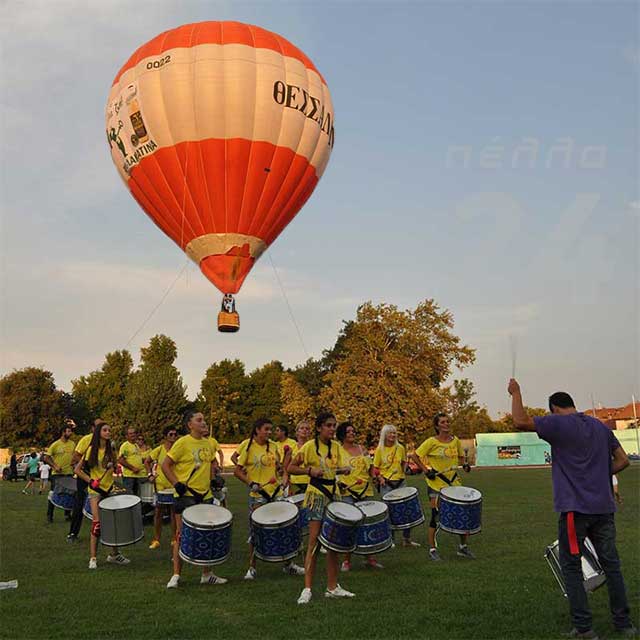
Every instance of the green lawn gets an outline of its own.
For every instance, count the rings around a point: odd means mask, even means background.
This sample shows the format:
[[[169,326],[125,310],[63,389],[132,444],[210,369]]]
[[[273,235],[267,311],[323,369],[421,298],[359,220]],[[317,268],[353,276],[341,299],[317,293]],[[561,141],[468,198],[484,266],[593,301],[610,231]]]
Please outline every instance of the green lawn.
[[[303,608],[295,603],[303,584],[301,578],[283,575],[279,565],[258,564],[258,579],[252,583],[243,582],[247,558],[246,488],[234,479],[229,479],[230,503],[235,514],[232,557],[215,571],[230,580],[226,586],[199,586],[199,569],[186,565],[179,590],[166,591],[165,585],[171,574],[167,534],[159,551],[147,550],[152,531],[146,530],[145,541],[124,550],[132,564],[122,567],[104,564],[105,550],[100,550],[98,571],[87,570],[89,526],[84,522],[79,545],[66,544],[67,525],[58,509],[54,525],[45,525],[46,497],[21,495],[22,486],[0,481],[0,580],[19,579],[19,589],[0,591],[0,638],[140,639],[145,638],[321,638],[384,638],[556,638],[570,628],[567,605],[543,557],[545,547],[556,538],[556,517],[552,510],[550,470],[529,470],[476,470],[464,479],[483,493],[483,532],[470,540],[478,559],[472,562],[455,557],[455,536],[440,534],[440,551],[446,561],[438,564],[428,562],[425,549],[393,549],[379,556],[385,570],[364,569],[357,560],[351,573],[341,575],[341,584],[358,595],[351,602],[324,599],[324,563],[321,556],[312,603]],[[618,545],[636,622],[640,589],[639,503],[640,465],[636,465],[620,475],[624,504],[617,517]],[[597,630],[606,636],[612,633],[605,586],[590,596]],[[426,529],[413,530],[414,538],[425,544]],[[411,482],[420,488],[424,499],[424,482],[416,478]]]

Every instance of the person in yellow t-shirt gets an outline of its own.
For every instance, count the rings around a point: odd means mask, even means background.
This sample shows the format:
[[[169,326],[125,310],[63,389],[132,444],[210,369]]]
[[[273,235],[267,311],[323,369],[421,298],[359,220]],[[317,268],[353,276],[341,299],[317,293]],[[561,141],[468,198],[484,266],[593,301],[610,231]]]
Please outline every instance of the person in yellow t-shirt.
[[[261,418],[254,423],[249,439],[239,447],[234,475],[249,487],[249,526],[251,530],[251,515],[255,509],[274,500],[281,494],[282,486],[278,481],[278,467],[280,463],[278,448],[275,442],[270,440],[272,429],[272,422],[266,418]],[[249,538],[249,567],[243,579],[252,581],[257,575],[253,541]],[[304,569],[296,565],[293,561],[288,561],[282,571],[291,575],[300,575],[304,573]]]
[[[286,425],[280,425],[275,427],[275,441],[279,456],[280,462],[284,463],[286,454],[289,453],[296,444],[296,441],[289,437],[288,428]],[[282,464],[280,468],[281,470],[279,474],[283,490],[288,496],[288,489],[290,480],[284,464]]]
[[[430,559],[434,561],[442,560],[437,548],[436,538],[438,509],[440,492],[446,486],[458,486],[462,484],[458,472],[459,466],[466,472],[470,472],[470,466],[467,462],[460,440],[452,434],[448,416],[442,412],[434,417],[434,427],[436,435],[425,440],[412,455],[413,460],[425,475],[431,506],[431,519],[428,530],[429,552]],[[457,555],[469,559],[475,559],[474,555],[468,548],[469,534],[462,534],[460,540]]]
[[[303,445],[309,440],[311,428],[310,423],[306,420],[301,420],[296,427],[296,442],[285,453],[283,460],[283,466],[287,473],[289,481],[289,490],[288,495],[291,496],[305,492],[309,481],[309,476],[305,474],[297,475],[293,475],[289,474],[288,469],[291,462],[299,452]]]
[[[318,541],[325,507],[332,501],[340,498],[336,483],[336,475],[350,473],[351,469],[345,463],[343,459],[344,451],[338,442],[334,441],[336,429],[336,419],[333,414],[326,412],[318,415],[316,419],[314,438],[303,445],[288,467],[289,473],[293,475],[308,475],[310,480],[305,493],[305,505],[309,513],[309,536],[305,564],[305,586],[297,600],[298,604],[307,604],[312,598],[312,585],[317,561]],[[342,588],[337,582],[338,570],[338,553],[327,549],[326,561],[327,583],[326,597],[336,598],[341,597],[353,597],[354,594]]]
[[[71,516],[69,532],[67,538],[67,543],[76,543],[83,521],[83,509],[87,495],[87,483],[81,477],[76,474],[76,491],[74,504]],[[90,444],[93,434],[93,427],[91,432],[83,437],[76,443],[72,458],[71,465],[73,470],[82,458]],[[94,427],[99,423],[104,422],[98,418],[94,423]]]
[[[383,425],[380,434],[379,443],[374,454],[374,472],[378,479],[381,497],[393,490],[405,486],[405,468],[407,456],[405,447],[397,441],[397,431],[394,425]],[[419,543],[411,540],[411,529],[402,530],[404,547],[421,547]]]
[[[154,512],[154,538],[148,548],[153,550],[160,547],[160,542],[164,515],[168,512],[172,533],[172,546],[175,542],[176,536],[176,529],[174,505],[173,487],[166,477],[162,470],[163,461],[177,439],[177,430],[175,426],[164,427],[163,434],[164,438],[162,443],[150,451],[144,461],[150,480],[153,484],[156,497],[156,502]]]
[[[71,478],[73,474],[72,459],[75,448],[75,444],[71,438],[73,432],[71,426],[65,424],[60,433],[60,438],[51,444],[48,448],[44,456],[45,462],[50,465],[52,470],[51,481],[51,491],[54,492],[56,487],[56,480],[65,477]],[[54,506],[50,499],[47,502],[47,520],[49,523],[53,522]],[[65,511],[66,520],[71,518],[71,511]]]
[[[185,415],[184,422],[189,434],[178,439],[172,446],[164,458],[161,468],[169,483],[174,487],[176,526],[176,543],[173,547],[173,575],[167,584],[167,588],[178,588],[182,566],[182,561],[179,555],[180,535],[182,524],[182,514],[188,507],[201,503],[212,504],[212,496],[210,488],[215,452],[209,437],[209,429],[202,413],[190,409]],[[200,583],[212,585],[227,583],[227,580],[212,573],[210,566],[204,566]]]
[[[143,461],[144,457],[139,445],[136,429],[133,427],[128,427],[126,433],[126,441],[120,446],[118,462],[122,467],[123,479],[124,486],[128,493],[139,496],[140,494],[140,484],[148,479],[147,472]]]
[[[110,427],[106,422],[96,420],[90,444],[75,467],[75,473],[88,484],[91,509],[93,519],[91,528],[89,569],[93,570],[97,569],[97,546],[100,535],[100,518],[99,503],[101,499],[108,497],[113,487],[113,474],[116,462],[116,457],[111,445],[111,436]],[[106,562],[122,565],[128,564],[129,560],[122,555],[117,547],[111,547]]]
[[[361,501],[372,500],[374,496],[373,485],[373,463],[370,456],[363,446],[357,443],[357,433],[352,423],[347,421],[338,425],[336,432],[336,438],[342,444],[344,461],[351,468],[351,472],[340,476],[338,485],[342,496],[342,500],[350,504],[355,504]],[[366,555],[365,566],[382,569],[383,565],[372,555]],[[341,571],[346,572],[351,571],[351,554],[346,554],[341,566]]]

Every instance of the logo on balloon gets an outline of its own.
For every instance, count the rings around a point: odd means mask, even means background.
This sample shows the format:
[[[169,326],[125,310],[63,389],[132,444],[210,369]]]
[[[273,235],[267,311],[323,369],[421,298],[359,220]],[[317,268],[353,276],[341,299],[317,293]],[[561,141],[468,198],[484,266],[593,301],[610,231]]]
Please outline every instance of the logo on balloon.
[[[305,90],[300,87],[293,85],[288,85],[281,81],[275,81],[273,89],[273,96],[276,103],[301,112],[308,118],[320,125],[321,131],[327,134],[329,138],[328,145],[333,148],[334,142],[334,127],[332,114],[328,111],[325,112],[325,108],[320,99],[312,96]]]

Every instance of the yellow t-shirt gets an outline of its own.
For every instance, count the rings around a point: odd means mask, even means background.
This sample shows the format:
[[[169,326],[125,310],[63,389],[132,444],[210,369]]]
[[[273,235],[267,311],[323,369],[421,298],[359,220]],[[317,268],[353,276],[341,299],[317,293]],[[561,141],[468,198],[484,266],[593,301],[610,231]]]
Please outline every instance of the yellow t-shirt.
[[[143,461],[143,455],[139,447],[136,443],[132,443],[125,441],[120,447],[119,452],[119,456],[124,458],[128,464],[139,469],[139,471],[135,472],[122,465],[122,472],[124,477],[134,477],[139,478],[148,476]]]
[[[263,486],[260,488],[270,496],[273,496],[279,486],[276,475],[276,463],[279,459],[278,449],[275,442],[271,441],[264,445],[260,445],[255,440],[251,442],[250,447],[244,446],[238,457],[238,465],[244,468],[250,482],[255,482]],[[258,498],[263,496],[258,492],[251,491],[250,496]],[[275,483],[268,483],[273,478],[277,479]]]
[[[329,446],[318,440],[318,452],[316,449],[316,442],[314,438],[303,445],[296,457],[301,459],[299,466],[307,468],[310,467],[320,467],[323,471],[322,480],[335,480],[336,476],[336,468],[346,466],[343,457],[344,451],[338,442],[333,440],[329,444],[331,447],[331,457],[329,457]],[[323,492],[309,484],[306,491],[306,495],[313,494],[324,496]],[[340,494],[339,490],[336,486],[335,496],[336,500]],[[327,484],[327,490],[331,493],[332,487]]]
[[[297,445],[296,441],[290,438],[287,438],[283,441],[276,441],[276,445],[281,462],[284,461],[285,453],[285,446],[288,446],[292,450]]]
[[[221,449],[221,447],[219,443],[216,438],[210,436],[209,439],[213,447],[214,451],[214,458],[215,460],[216,458],[219,465],[219,459],[217,459],[217,457],[218,453]]]
[[[73,453],[76,447],[75,443],[70,439],[65,442],[61,439],[59,439],[52,443],[47,450],[47,454],[51,457],[56,465],[62,468],[60,471],[52,470],[52,475],[71,475],[73,471],[71,462]]]
[[[155,490],[159,492],[172,488],[171,484],[166,477],[162,469],[162,464],[168,452],[164,444],[160,444],[149,452],[148,457],[155,462],[157,466],[156,469]]]
[[[75,446],[75,451],[81,455],[85,453],[87,449],[90,445],[92,437],[92,434],[87,434],[80,439]]]
[[[309,475],[290,475],[289,478],[291,484],[298,484],[300,485],[309,483]],[[295,459],[301,448],[296,441],[291,447],[291,460]]]
[[[400,444],[396,442],[392,447],[380,446],[375,451],[373,463],[375,467],[380,469],[381,474],[385,479],[395,481],[400,480],[405,478],[404,464],[406,459],[406,453],[404,445]]]
[[[97,479],[100,480],[100,490],[109,491],[113,484],[113,464],[110,469],[105,469],[104,464],[104,458],[106,450],[103,446],[98,452],[98,464],[89,469],[89,473],[91,480]],[[88,464],[92,449],[90,445],[85,452],[84,459]],[[93,495],[98,495],[98,492],[89,487],[89,493]]]
[[[374,493],[369,470],[373,463],[367,452],[363,448],[363,453],[356,455],[352,455],[342,446],[341,456],[346,465],[352,467],[351,473],[345,474],[339,476],[339,482],[347,487],[358,496],[364,497],[373,497]],[[351,495],[348,490],[341,488],[342,495]]]
[[[211,463],[214,457],[213,446],[208,438],[197,439],[189,434],[178,439],[167,454],[175,463],[174,471],[178,481],[183,483],[198,493],[204,495],[206,499],[211,497],[210,487],[211,477]],[[190,495],[188,489],[186,495]],[[174,491],[174,495],[179,495]]]
[[[461,483],[459,476],[452,480],[456,474],[456,468],[458,465],[458,457],[464,455],[462,445],[459,439],[455,436],[448,442],[441,442],[435,437],[430,437],[421,444],[415,452],[425,466],[430,467],[443,474],[451,481],[453,485],[460,485]],[[425,480],[431,489],[438,491],[450,485],[438,476],[434,480],[428,479],[425,475]]]

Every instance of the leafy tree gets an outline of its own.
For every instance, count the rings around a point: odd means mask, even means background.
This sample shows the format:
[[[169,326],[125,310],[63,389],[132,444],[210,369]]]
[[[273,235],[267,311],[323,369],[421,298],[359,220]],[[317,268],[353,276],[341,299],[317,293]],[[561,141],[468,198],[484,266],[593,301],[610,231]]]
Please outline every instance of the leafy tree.
[[[186,389],[178,370],[174,365],[178,350],[173,340],[162,334],[151,339],[149,346],[141,348],[141,364],[138,370],[134,372],[127,386],[124,403],[125,426],[135,426],[151,444],[161,440],[163,429],[168,426],[179,426],[187,403]],[[125,433],[119,433],[121,440]]]
[[[451,417],[452,430],[459,438],[473,438],[476,433],[490,432],[495,430],[495,425],[485,407],[480,407],[474,399],[476,394],[472,382],[467,379],[453,381],[453,393],[450,392],[447,411]]]
[[[249,392],[245,406],[246,413],[245,434],[257,418],[264,417],[271,419],[275,425],[288,422],[287,417],[282,413],[281,390],[281,380],[284,370],[282,363],[278,361],[272,361],[252,371],[249,376]]]
[[[58,438],[60,429],[64,426],[70,405],[69,396],[56,387],[52,373],[40,368],[28,367],[0,377],[0,446],[8,446],[12,448],[33,447],[42,448]]]
[[[301,384],[293,373],[286,372],[282,374],[281,383],[281,391],[282,413],[286,415],[291,423],[295,425],[304,418],[310,418],[314,412],[313,407],[313,399],[305,387]]]
[[[302,388],[306,391],[308,395],[314,398],[318,397],[321,391],[326,385],[325,377],[328,370],[328,361],[324,358],[320,360],[309,358],[303,365],[299,365],[294,369],[289,369],[288,372]]]
[[[77,415],[79,419],[78,424],[82,431],[88,431],[94,420],[99,417],[108,422],[116,434],[120,433],[125,423],[124,404],[127,387],[131,379],[133,370],[133,362],[130,352],[125,350],[108,353],[101,368],[88,374],[72,381],[72,393]]]
[[[439,388],[454,367],[462,368],[475,360],[474,350],[461,344],[460,338],[453,333],[453,317],[449,311],[440,309],[433,300],[425,300],[413,310],[400,311],[395,305],[365,303],[359,307],[355,321],[346,323],[333,351],[331,369],[327,375],[328,386],[320,394],[320,403],[334,411],[339,419],[350,418],[365,436],[368,444],[375,443],[380,429],[385,423],[395,424],[410,445],[424,436],[430,428],[432,416],[445,407],[447,393]]]
[[[212,434],[221,442],[234,442],[241,438],[246,431],[246,409],[245,404],[248,393],[248,381],[243,363],[237,359],[233,360],[225,359],[218,363],[212,364],[207,370],[204,378],[201,383],[201,389],[196,403],[199,410],[203,412],[212,430]]]
[[[511,413],[507,413],[499,420],[495,423],[496,429],[494,430],[501,432],[512,432],[516,431],[514,424],[513,418]],[[548,414],[548,410],[541,408],[533,408],[526,406],[524,408],[526,412],[530,417],[543,416]]]

